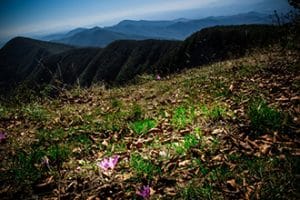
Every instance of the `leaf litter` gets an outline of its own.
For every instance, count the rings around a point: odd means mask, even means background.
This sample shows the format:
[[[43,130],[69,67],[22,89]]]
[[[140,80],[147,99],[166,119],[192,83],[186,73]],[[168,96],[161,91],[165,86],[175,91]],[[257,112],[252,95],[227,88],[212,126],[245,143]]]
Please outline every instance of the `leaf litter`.
[[[225,61],[201,68],[188,70],[168,77],[160,77],[141,84],[109,89],[96,85],[86,89],[63,91],[58,99],[36,102],[48,112],[49,119],[36,118],[32,121],[32,114],[12,106],[9,116],[0,122],[1,142],[0,162],[1,178],[0,194],[5,200],[17,197],[28,199],[34,198],[53,199],[188,199],[192,197],[199,199],[257,199],[271,198],[296,199],[299,195],[296,182],[299,175],[296,166],[299,161],[300,146],[299,133],[300,108],[298,51],[281,52],[275,48],[266,52],[258,52],[240,59]],[[264,111],[277,110],[282,113],[280,126],[276,130],[271,126],[254,127],[249,114],[249,106],[254,97],[263,99],[270,108]],[[129,124],[142,119],[152,119],[156,121],[156,126],[139,135],[134,132]],[[174,113],[178,107],[188,110],[185,117],[182,111],[174,121]],[[40,173],[35,180],[25,174]],[[256,115],[264,119],[271,114],[260,114]],[[63,145],[72,150],[64,154]],[[18,160],[24,167],[18,166]],[[60,128],[64,134],[56,130]]]

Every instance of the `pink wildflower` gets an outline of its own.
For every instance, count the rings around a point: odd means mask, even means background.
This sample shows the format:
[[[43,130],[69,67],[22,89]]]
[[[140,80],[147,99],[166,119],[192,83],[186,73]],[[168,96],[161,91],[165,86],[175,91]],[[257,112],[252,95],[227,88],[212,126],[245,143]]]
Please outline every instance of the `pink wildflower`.
[[[158,73],[156,77],[157,80],[161,80],[161,77]]]
[[[0,132],[0,143],[6,140],[6,136],[4,132]]]
[[[115,156],[107,158],[105,158],[100,162],[97,163],[98,166],[105,171],[107,171],[109,169],[114,169],[118,161],[119,157],[120,156],[116,155]]]
[[[150,193],[151,191],[149,186],[147,185],[148,186],[143,186],[136,194],[144,198],[144,199],[148,199],[150,197]]]

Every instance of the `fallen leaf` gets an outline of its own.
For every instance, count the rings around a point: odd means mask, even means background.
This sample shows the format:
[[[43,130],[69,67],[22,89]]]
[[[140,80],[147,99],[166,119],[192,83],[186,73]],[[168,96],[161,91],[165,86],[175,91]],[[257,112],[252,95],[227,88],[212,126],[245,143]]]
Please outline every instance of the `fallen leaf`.
[[[91,195],[93,196],[89,196],[86,200],[92,200],[96,198],[96,195]]]
[[[109,145],[107,141],[108,140],[104,140],[101,144],[107,147]]]
[[[171,187],[168,187],[164,188],[164,193],[171,196],[176,196],[177,193],[175,188]]]
[[[232,83],[229,88],[230,91],[232,92],[234,88],[234,85]]]
[[[167,157],[167,153],[164,151],[159,151],[159,155],[162,157]]]
[[[125,181],[131,178],[132,176],[133,178],[133,174],[131,172],[129,173],[125,173],[116,175],[115,177],[116,179],[121,181]]]
[[[41,183],[36,185],[36,187],[40,187],[39,188],[47,186],[53,182],[53,176],[48,177],[45,181],[46,182]]]
[[[246,188],[247,190],[245,195],[245,199],[248,200],[250,200],[253,192],[254,192],[254,187],[252,186],[247,186]]]
[[[271,147],[270,145],[264,144],[265,145],[260,145],[260,147],[259,148],[262,154],[267,154],[269,151]]]
[[[161,129],[157,128],[152,128],[147,132],[150,133],[157,133],[162,132]]]
[[[222,161],[223,159],[221,155],[218,155],[214,157],[213,156],[212,161]]]
[[[179,162],[178,166],[180,167],[184,167],[190,165],[191,164],[191,160],[184,160],[186,161]]]
[[[180,133],[182,135],[190,133],[192,131],[189,129],[184,129],[186,130],[181,130]]]
[[[289,101],[289,98],[285,97],[286,96],[281,96],[281,97],[276,99],[276,101]]]
[[[294,96],[296,97],[292,97],[291,100],[291,101],[295,101],[300,100],[300,96]]]
[[[232,179],[225,182],[229,185],[230,185],[231,188],[236,190],[237,189],[237,185],[235,179]]]
[[[213,135],[217,135],[223,132],[223,129],[216,129],[212,131],[212,133]]]

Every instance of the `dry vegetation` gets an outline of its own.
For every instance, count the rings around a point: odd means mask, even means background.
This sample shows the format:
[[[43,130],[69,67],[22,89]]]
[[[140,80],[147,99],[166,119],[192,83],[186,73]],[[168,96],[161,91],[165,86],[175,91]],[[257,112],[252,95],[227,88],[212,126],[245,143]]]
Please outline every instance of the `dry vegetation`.
[[[239,59],[226,61],[197,69],[187,70],[175,75],[157,80],[153,77],[147,75],[137,78],[140,84],[117,88],[107,89],[102,86],[93,86],[89,89],[75,88],[69,91],[63,91],[58,98],[35,98],[28,103],[15,104],[3,102],[0,108],[0,129],[5,135],[0,147],[0,196],[4,199],[32,199],[36,198],[49,199],[134,199],[144,198],[138,192],[142,186],[150,186],[149,199],[299,199],[299,171],[300,77],[299,52],[278,49],[275,47],[267,51],[259,51]],[[113,170],[105,171],[97,165],[99,161],[118,154],[119,159]],[[17,101],[22,102],[21,95]]]

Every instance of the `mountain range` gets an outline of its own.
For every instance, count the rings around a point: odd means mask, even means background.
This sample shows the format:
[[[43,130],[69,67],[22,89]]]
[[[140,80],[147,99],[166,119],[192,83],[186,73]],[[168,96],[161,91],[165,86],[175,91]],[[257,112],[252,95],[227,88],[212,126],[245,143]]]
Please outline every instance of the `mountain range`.
[[[50,42],[41,41],[28,38],[18,37],[11,40],[0,50],[0,89],[5,90],[13,87],[17,84],[26,84],[32,87],[52,84],[89,86],[94,83],[103,82],[111,84],[123,84],[132,81],[137,75],[146,73],[163,75],[175,72],[184,68],[189,68],[204,65],[205,64],[243,55],[250,49],[258,47],[263,47],[274,42],[278,41],[282,34],[280,27],[267,25],[241,25],[239,26],[218,26],[210,28],[206,28],[193,34],[184,41],[164,40],[145,40],[141,41],[129,40],[116,41],[103,48],[88,47],[80,48],[73,46]]]
[[[230,25],[253,24],[272,24],[272,18],[269,14],[265,14],[254,12],[246,13],[228,16],[210,17],[199,19],[187,19],[183,18],[169,21],[150,21],[142,20],[138,21],[130,20],[125,20],[113,26],[100,28],[101,27],[85,28],[78,28],[65,33],[53,34],[38,38],[42,40],[66,44],[83,47],[104,47],[116,40],[140,40],[151,39],[174,40],[183,40],[195,32],[201,30],[201,29],[218,25]]]

